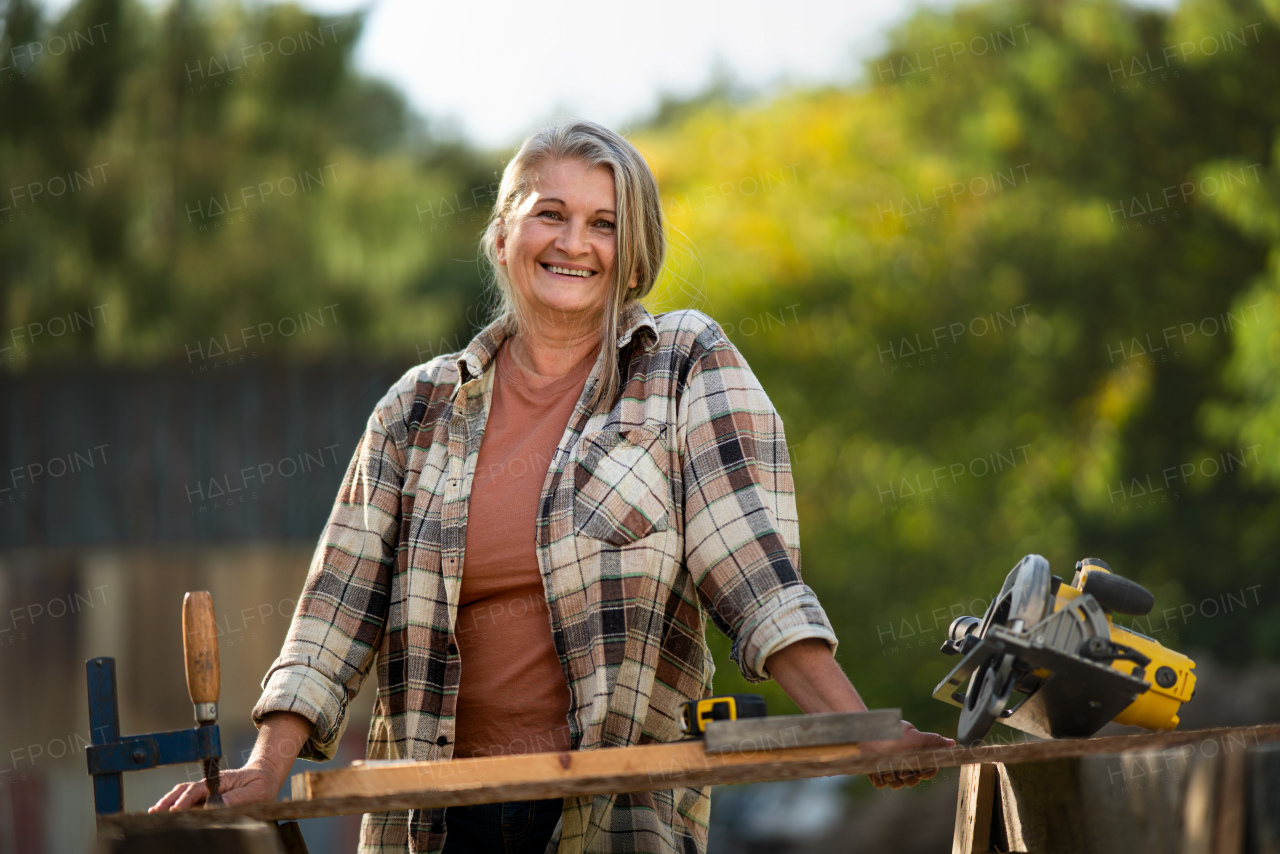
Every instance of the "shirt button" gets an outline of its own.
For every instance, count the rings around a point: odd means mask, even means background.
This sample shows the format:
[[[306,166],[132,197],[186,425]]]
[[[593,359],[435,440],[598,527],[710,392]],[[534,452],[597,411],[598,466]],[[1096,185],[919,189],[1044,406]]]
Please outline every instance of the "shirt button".
[[[447,736],[442,735],[437,738],[436,742],[438,746],[445,746],[448,742]]]
[[[458,655],[458,648],[456,644],[450,643],[448,646],[448,653],[451,655]]]

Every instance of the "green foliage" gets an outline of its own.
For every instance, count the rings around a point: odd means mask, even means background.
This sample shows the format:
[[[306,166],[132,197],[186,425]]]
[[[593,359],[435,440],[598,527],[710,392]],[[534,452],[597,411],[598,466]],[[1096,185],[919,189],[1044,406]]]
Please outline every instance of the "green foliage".
[[[1177,649],[1208,649],[1228,661],[1280,654],[1276,579],[1280,316],[1276,274],[1277,182],[1273,171],[1280,50],[1275,21],[1254,3],[1187,3],[1171,17],[1106,2],[971,5],[946,15],[921,12],[894,35],[889,52],[867,64],[867,85],[854,90],[797,93],[745,108],[704,110],[640,141],[654,158],[683,247],[666,287],[687,297],[692,282],[756,369],[788,425],[800,502],[805,575],[837,624],[842,661],[872,705],[901,705],[925,724],[953,726],[954,712],[927,697],[950,663],[936,651],[953,616],[980,612],[1022,554],[1040,552],[1068,579],[1077,558],[1099,556],[1157,592],[1157,614],[1135,625]],[[745,689],[731,667],[716,676],[726,689]]]
[[[281,351],[299,357],[352,353],[408,356],[466,332],[475,276],[453,260],[473,255],[479,221],[442,214],[442,200],[465,199],[494,181],[494,159],[433,137],[408,111],[401,95],[386,84],[354,74],[350,55],[361,28],[361,17],[320,17],[291,5],[257,7],[176,3],[160,17],[146,7],[114,0],[85,0],[48,25],[25,0],[9,5],[2,49],[21,58],[0,90],[0,114],[20,118],[0,125],[0,182],[8,209],[0,213],[0,326],[22,326],[100,307],[106,321],[78,335],[46,336],[6,360],[17,369],[40,361],[91,358],[108,362],[182,361],[195,348],[300,314],[329,315],[325,328],[253,342],[264,357]]]
[[[633,138],[657,169],[673,238],[670,263],[651,300],[653,309],[696,306],[724,323],[783,414],[792,447],[807,581],[817,590],[841,636],[840,657],[871,705],[902,705],[919,723],[947,729],[955,714],[928,696],[950,663],[936,652],[953,615],[979,612],[1021,555],[1039,551],[1065,576],[1079,557],[1099,556],[1157,593],[1157,615],[1135,626],[1172,646],[1236,661],[1280,655],[1276,554],[1280,552],[1280,140],[1280,44],[1276,6],[1255,0],[1186,0],[1172,15],[1099,0],[1019,0],[916,13],[866,67],[864,84],[743,100],[724,79],[703,96],[668,103]],[[105,182],[0,212],[0,328],[109,303],[111,323],[34,348],[16,367],[63,359],[148,362],[184,359],[184,347],[264,321],[336,304],[337,326],[270,345],[291,357],[353,352],[422,357],[451,348],[484,314],[476,240],[503,159],[435,136],[387,85],[358,77],[349,63],[361,18],[323,18],[294,7],[176,4],[161,16],[136,3],[84,0],[51,25],[27,1],[10,0],[2,49],[105,22],[108,40],[87,50],[36,59],[22,79],[1,87],[0,134],[0,190],[105,164]],[[307,32],[326,41],[290,56],[252,51]],[[243,81],[212,72],[210,62],[248,50]],[[717,638],[719,689],[746,691]],[[286,198],[279,183],[290,177],[312,186]],[[241,211],[210,213],[225,197]],[[770,685],[775,711],[789,703]]]

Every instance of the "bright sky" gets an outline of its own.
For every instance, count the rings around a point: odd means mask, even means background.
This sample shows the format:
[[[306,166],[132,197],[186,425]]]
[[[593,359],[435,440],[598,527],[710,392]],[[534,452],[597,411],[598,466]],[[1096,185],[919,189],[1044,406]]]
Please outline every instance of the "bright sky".
[[[617,128],[655,109],[662,92],[689,95],[705,87],[716,61],[728,65],[737,79],[754,87],[786,80],[809,83],[852,79],[857,71],[857,57],[871,55],[882,42],[886,26],[905,17],[907,3],[880,0],[732,0],[653,0],[640,4],[570,1],[545,5],[511,0],[436,3],[419,0],[382,0],[374,7],[357,57],[362,68],[401,84],[414,106],[432,118],[452,120],[469,138],[488,145],[513,145],[534,127],[553,118],[573,113]],[[315,0],[314,7],[342,7],[345,0]]]
[[[510,147],[539,124],[566,115],[579,115],[625,131],[626,122],[652,112],[663,92],[687,96],[705,87],[717,62],[724,63],[738,80],[754,88],[788,82],[803,84],[850,81],[858,72],[860,59],[873,55],[883,46],[886,31],[918,6],[950,7],[956,0],[773,0],[651,0],[643,4],[566,2],[542,5],[522,0],[303,0],[302,6],[329,13],[368,7],[370,11],[356,60],[362,71],[390,80],[406,93],[413,107],[436,123],[446,122],[473,141],[488,146]],[[1141,5],[1173,6],[1175,0],[1139,0]],[[47,0],[47,7],[60,10],[71,0]]]

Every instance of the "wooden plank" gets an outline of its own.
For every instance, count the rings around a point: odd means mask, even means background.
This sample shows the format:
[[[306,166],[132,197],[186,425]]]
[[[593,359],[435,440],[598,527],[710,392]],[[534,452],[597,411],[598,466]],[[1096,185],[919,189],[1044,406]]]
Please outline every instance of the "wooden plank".
[[[990,836],[996,780],[996,765],[989,763],[980,763],[962,766],[957,803],[956,824],[953,839],[953,854],[987,854],[991,851]]]
[[[172,854],[176,852],[218,852],[222,854],[286,854],[276,825],[239,817],[224,817],[218,822],[203,821],[190,817],[199,813],[193,812],[185,815],[177,814],[162,824],[153,822],[125,827],[99,824],[100,833],[94,851],[98,854]]]
[[[1249,796],[1250,800],[1250,831],[1249,836],[1250,854],[1280,854],[1280,743],[1265,745],[1250,752]]]
[[[710,721],[706,727],[704,748],[707,753],[741,752],[745,750],[775,749],[803,746],[823,746],[881,740],[893,740],[902,738],[901,709],[879,709],[868,712],[775,716],[727,721]]]
[[[1181,789],[1181,804],[1165,801],[1166,809],[1149,809],[1145,811],[1166,819],[1167,824],[1173,825],[1168,832],[1167,850],[1176,850],[1181,854],[1213,854],[1213,839],[1220,773],[1220,753],[1216,751],[1209,757],[1196,750],[1190,758],[1183,758],[1181,763],[1182,779],[1158,787],[1157,791],[1162,795]],[[1168,819],[1181,819],[1177,823]],[[1152,793],[1147,791],[1149,801]]]
[[[1081,818],[1078,812],[1080,800],[1080,784],[1077,758],[1062,758],[1033,765],[1015,765],[997,764],[996,768],[1004,837],[1009,852],[1034,852],[1038,854],[1078,854],[1086,850]]]
[[[294,775],[294,800],[207,809],[198,813],[212,820],[229,814],[276,820],[529,799],[617,793],[665,788],[952,767],[980,762],[1029,763],[1076,756],[1119,754],[1135,750],[1163,749],[1229,738],[1255,744],[1280,740],[1280,723],[1261,726],[976,746],[937,750],[864,753],[855,745],[804,747],[707,755],[699,741],[584,751],[431,762],[366,762],[343,769]],[[100,819],[112,823],[165,821],[166,815],[118,815]]]
[[[1031,832],[1030,821],[1033,817],[1029,813],[1026,817],[1028,826],[1025,833],[1022,806],[1007,772],[1007,766],[996,764],[997,796],[999,803],[999,819],[1001,826],[998,833],[1003,842],[998,850],[1023,853],[1029,851],[1027,837],[1038,835]]]
[[[441,805],[481,803],[492,794],[492,801],[525,800],[554,797],[541,792],[571,790],[576,794],[600,794],[664,788],[699,780],[698,786],[752,780],[821,776],[837,773],[826,768],[861,758],[857,745],[822,746],[707,754],[699,740],[676,743],[586,751],[461,759],[444,762],[364,762],[340,770],[295,775],[294,800],[326,800],[355,797],[376,800],[417,797],[426,792]]]
[[[1246,777],[1248,770],[1248,756],[1244,750],[1234,750],[1225,747],[1218,757],[1218,773],[1216,783],[1215,814],[1213,824],[1212,854],[1243,854],[1247,819],[1247,792]]]

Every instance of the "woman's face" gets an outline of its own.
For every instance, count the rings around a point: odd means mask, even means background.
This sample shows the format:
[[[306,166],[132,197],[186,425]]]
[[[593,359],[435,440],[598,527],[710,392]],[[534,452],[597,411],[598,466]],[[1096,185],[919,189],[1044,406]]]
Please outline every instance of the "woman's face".
[[[617,221],[612,170],[602,166],[589,166],[572,158],[544,162],[533,168],[530,194],[508,219],[506,236],[496,239],[496,261],[505,267],[522,312],[540,325],[582,321],[594,329],[605,307],[617,248]]]

